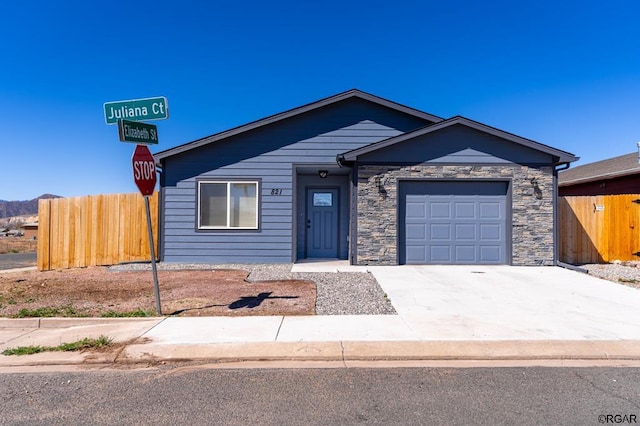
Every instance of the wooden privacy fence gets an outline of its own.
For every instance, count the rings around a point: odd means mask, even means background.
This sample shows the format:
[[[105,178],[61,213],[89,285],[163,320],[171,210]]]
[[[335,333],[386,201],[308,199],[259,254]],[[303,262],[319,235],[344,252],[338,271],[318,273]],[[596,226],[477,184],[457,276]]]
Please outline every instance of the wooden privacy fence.
[[[640,199],[640,194],[625,195],[577,196],[559,197],[558,207],[559,255],[560,260],[567,263],[576,264],[610,262],[616,260],[624,261],[633,260],[640,260],[640,204],[633,202]]]
[[[144,261],[151,260],[144,198],[138,193],[129,193],[39,200],[39,218],[37,260],[38,270],[46,270],[103,265],[111,265],[123,262]],[[158,192],[149,198],[154,239],[155,254],[158,254]]]

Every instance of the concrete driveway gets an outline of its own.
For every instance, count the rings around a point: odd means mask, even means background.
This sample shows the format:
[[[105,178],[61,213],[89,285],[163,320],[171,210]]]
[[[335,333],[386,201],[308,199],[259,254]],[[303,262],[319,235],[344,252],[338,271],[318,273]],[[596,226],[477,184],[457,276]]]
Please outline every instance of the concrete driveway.
[[[640,290],[604,280],[585,274],[558,267],[470,266],[405,266],[369,267],[400,316],[421,340],[613,340],[640,339]]]

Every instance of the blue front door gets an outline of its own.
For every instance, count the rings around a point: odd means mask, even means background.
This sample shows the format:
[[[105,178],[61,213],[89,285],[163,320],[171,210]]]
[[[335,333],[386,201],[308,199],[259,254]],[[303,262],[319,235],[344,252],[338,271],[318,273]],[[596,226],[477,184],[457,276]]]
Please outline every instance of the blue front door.
[[[339,222],[339,188],[307,188],[306,197],[306,257],[311,258],[339,258],[338,246]]]

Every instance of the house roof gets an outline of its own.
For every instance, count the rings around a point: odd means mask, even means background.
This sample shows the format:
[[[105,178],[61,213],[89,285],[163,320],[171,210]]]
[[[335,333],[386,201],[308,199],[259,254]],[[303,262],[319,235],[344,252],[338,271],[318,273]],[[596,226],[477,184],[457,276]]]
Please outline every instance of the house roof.
[[[439,122],[444,120],[442,118],[394,102],[362,91],[355,89],[354,89],[329,97],[280,113],[228,130],[203,138],[154,154],[156,161],[182,153],[235,135],[271,124],[311,111],[353,98],[358,98],[386,107],[432,122]]]
[[[558,178],[558,182],[559,186],[566,186],[590,182],[598,180],[603,180],[635,174],[640,174],[640,167],[638,153],[634,152],[632,153],[623,155],[579,166],[560,172]]]
[[[463,125],[501,138],[548,154],[557,158],[556,163],[559,164],[572,162],[579,160],[573,154],[527,139],[518,136],[486,125],[461,116],[455,116],[455,117],[397,136],[369,145],[347,152],[339,156],[338,161],[355,161],[358,156],[421,136],[436,132],[445,128],[455,125]]]

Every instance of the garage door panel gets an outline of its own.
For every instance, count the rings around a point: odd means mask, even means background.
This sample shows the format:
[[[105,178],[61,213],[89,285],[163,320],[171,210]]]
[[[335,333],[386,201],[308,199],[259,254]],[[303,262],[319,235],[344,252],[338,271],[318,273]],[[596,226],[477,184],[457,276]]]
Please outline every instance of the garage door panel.
[[[473,202],[455,202],[455,219],[474,219],[476,216],[476,204]]]
[[[502,206],[500,202],[479,202],[479,217],[486,219],[502,219]]]
[[[407,263],[427,263],[426,248],[424,245],[419,246],[413,246],[407,245],[406,249]]]
[[[407,211],[407,218],[420,219],[426,219],[426,206],[424,202],[417,202],[413,201],[415,202],[407,203],[406,213]]]
[[[436,224],[431,224],[430,228],[431,234],[430,232],[430,239],[434,241],[441,240],[447,240],[447,241],[451,240],[451,224],[446,223],[442,224],[438,223]],[[429,236],[425,237],[429,238]]]
[[[480,224],[480,240],[485,241],[492,240],[499,241],[503,240],[502,233],[502,227],[498,224]]]
[[[458,262],[465,263],[474,262],[476,258],[476,249],[475,245],[470,246],[466,246],[457,245],[455,248],[455,261]]]
[[[414,241],[422,241],[427,238],[427,234],[426,230],[427,226],[426,224],[407,224],[406,228],[407,230],[407,242]]]
[[[452,255],[451,257],[452,247],[449,245],[431,245],[429,248],[430,258],[428,263],[452,263]]]
[[[480,246],[479,250],[480,258],[480,262],[496,262],[500,261],[501,247],[496,245],[497,246]]]
[[[476,240],[476,224],[455,224],[455,235],[454,239],[459,241],[460,240],[472,240],[472,241]]]
[[[451,206],[450,202],[435,201],[437,202],[427,202],[429,206],[429,218],[434,219],[451,219]]]
[[[400,230],[400,263],[475,264],[481,263],[492,264],[503,264],[507,262],[506,225],[506,216],[507,182],[475,182],[467,181],[453,182],[418,181],[414,182],[402,182],[400,188]]]

